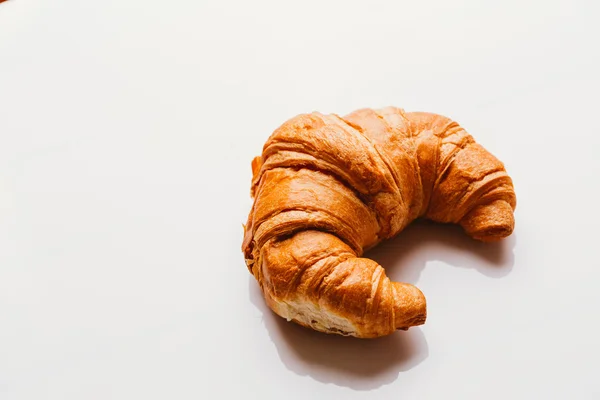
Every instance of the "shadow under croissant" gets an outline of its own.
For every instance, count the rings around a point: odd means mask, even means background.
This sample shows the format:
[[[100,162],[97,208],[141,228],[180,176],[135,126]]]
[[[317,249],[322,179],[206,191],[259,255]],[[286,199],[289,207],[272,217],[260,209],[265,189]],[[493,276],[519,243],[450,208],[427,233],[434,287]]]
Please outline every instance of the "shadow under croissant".
[[[453,266],[474,269],[480,273],[492,278],[500,278],[509,274],[514,264],[514,258],[513,249],[516,243],[516,233],[500,241],[491,243],[483,243],[468,237],[460,227],[456,225],[439,224],[424,220],[420,220],[412,223],[396,237],[381,243],[376,247],[366,253],[365,257],[372,259],[384,267],[390,280],[417,284],[421,273],[429,261],[442,261]]]
[[[263,313],[263,320],[281,359],[288,369],[300,375],[309,376],[318,381],[344,386],[357,390],[370,390],[393,382],[397,379],[400,372],[412,369],[428,357],[428,345],[422,330],[414,327],[405,332],[399,332],[382,338],[365,340],[325,334],[301,327],[274,314],[266,305],[259,287],[254,278],[249,276],[250,301]],[[415,221],[395,238],[383,242],[364,256],[376,261],[385,268],[388,276],[395,281],[416,284],[427,262],[439,260],[454,266],[471,268],[491,278],[500,278],[507,275],[512,269],[514,262],[513,249],[517,240],[514,234],[498,243],[482,243],[469,238],[459,226],[438,224],[425,221]]]
[[[283,363],[290,371],[303,376],[307,376],[324,383],[330,383],[358,390],[370,390],[393,382],[397,379],[399,372],[409,370],[428,357],[428,346],[422,331],[418,328],[377,339],[366,340],[320,333],[287,321],[273,313],[266,305],[259,287],[253,277],[249,277],[250,300],[263,314],[263,321]]]

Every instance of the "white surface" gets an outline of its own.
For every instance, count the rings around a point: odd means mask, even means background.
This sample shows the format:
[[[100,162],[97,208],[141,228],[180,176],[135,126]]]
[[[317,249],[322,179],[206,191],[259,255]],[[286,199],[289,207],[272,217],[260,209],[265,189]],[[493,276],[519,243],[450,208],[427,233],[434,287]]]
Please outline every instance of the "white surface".
[[[0,6],[0,399],[213,399],[231,395],[251,399],[443,399],[599,399],[599,282],[600,104],[599,7],[597,1],[417,2],[325,2],[153,0],[10,0]],[[515,235],[499,246],[482,246],[467,239],[456,229],[418,224],[373,253],[393,278],[417,284],[428,297],[429,317],[425,326],[376,341],[360,341],[315,334],[276,319],[266,308],[240,254],[242,227],[249,209],[250,162],[270,133],[289,116],[313,110],[343,114],[359,107],[390,105],[452,116],[505,163],[515,182],[519,202]]]

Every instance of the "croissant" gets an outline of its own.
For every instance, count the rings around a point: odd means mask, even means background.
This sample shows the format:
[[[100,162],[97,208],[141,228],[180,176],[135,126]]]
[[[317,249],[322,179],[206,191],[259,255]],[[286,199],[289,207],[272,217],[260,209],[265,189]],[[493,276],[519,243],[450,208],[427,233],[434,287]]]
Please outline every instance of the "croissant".
[[[242,249],[248,269],[258,281],[268,306],[279,316],[322,332],[365,338],[379,337],[425,323],[426,317],[426,301],[422,292],[413,285],[389,281],[382,266],[360,255],[381,241],[395,236],[416,218],[424,218],[442,223],[460,224],[469,236],[480,241],[497,241],[513,232],[516,198],[512,181],[501,162],[481,146],[457,123],[443,116],[420,112],[406,112],[400,108],[388,107],[381,109],[361,109],[343,117],[315,112],[294,117],[275,130],[263,147],[262,155],[253,159],[251,193],[254,200],[244,231]]]

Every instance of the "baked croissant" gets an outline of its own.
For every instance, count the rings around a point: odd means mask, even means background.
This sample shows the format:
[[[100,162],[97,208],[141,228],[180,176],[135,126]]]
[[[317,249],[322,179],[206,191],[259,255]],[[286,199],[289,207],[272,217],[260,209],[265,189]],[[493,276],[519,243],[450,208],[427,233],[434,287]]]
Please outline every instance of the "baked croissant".
[[[251,190],[254,201],[246,226],[242,248],[248,268],[260,285],[267,303],[275,313],[288,320],[319,331],[363,338],[379,337],[425,323],[427,302],[420,290],[411,284],[392,282],[378,263],[360,256],[368,249],[400,232],[415,219],[424,218],[443,223],[460,224],[469,236],[482,241],[496,241],[509,235],[513,232],[516,200],[512,182],[501,162],[481,146],[457,123],[443,116],[389,107],[377,110],[361,109],[342,118],[334,114],[326,115],[315,112],[294,117],[275,130],[264,146],[262,155],[252,161],[253,176]]]

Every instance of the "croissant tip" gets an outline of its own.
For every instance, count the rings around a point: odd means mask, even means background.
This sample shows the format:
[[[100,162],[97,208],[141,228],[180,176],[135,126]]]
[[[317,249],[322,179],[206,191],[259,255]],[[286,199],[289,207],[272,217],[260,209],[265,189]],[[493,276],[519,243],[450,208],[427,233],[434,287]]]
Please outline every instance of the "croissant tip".
[[[463,217],[460,223],[468,235],[477,240],[484,242],[493,242],[498,241],[511,235],[515,225],[513,209],[511,205],[505,200],[497,200],[493,202],[476,207]]]
[[[427,303],[424,294],[416,287],[410,284],[394,282],[393,284],[394,288],[395,314],[395,322],[394,320],[395,329],[406,330],[413,326],[423,325],[425,323],[427,316]]]

